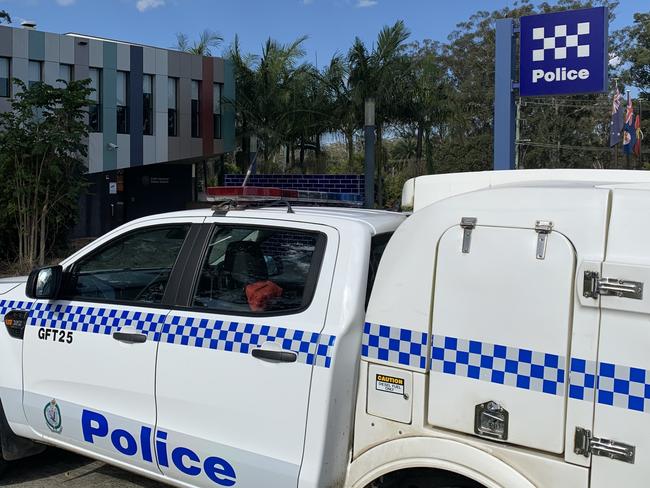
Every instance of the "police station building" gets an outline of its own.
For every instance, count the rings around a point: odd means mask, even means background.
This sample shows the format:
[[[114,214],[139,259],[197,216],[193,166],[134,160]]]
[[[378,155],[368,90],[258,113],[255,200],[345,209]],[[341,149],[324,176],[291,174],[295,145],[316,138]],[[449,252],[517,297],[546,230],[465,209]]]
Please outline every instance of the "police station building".
[[[81,201],[80,220],[75,234],[79,236],[96,236],[129,220],[153,213],[184,209],[196,199],[196,176],[205,161],[222,159],[223,155],[234,150],[234,78],[232,65],[222,58],[194,55],[187,53],[74,34],[59,35],[35,30],[32,23],[25,28],[0,27],[0,111],[9,111],[13,89],[10,78],[18,78],[27,83],[41,81],[56,85],[57,80],[90,79],[93,92],[89,109],[89,128],[87,164],[89,187]]]

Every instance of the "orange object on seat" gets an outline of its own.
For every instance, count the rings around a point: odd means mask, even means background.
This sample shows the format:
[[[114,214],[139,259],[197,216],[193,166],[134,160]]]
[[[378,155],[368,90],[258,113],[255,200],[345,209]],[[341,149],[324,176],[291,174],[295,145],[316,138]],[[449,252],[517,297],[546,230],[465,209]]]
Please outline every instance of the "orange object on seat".
[[[247,285],[245,288],[247,299],[250,309],[255,312],[262,312],[266,310],[269,300],[280,297],[284,290],[279,286],[271,281],[265,280],[267,281],[260,281]]]

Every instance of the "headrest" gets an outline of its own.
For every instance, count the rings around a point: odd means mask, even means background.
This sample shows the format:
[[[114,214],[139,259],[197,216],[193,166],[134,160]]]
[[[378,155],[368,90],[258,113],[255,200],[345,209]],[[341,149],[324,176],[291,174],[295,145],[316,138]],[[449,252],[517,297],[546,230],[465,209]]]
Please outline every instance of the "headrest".
[[[240,284],[245,285],[268,279],[268,271],[266,262],[263,253],[259,244],[251,241],[241,241],[230,243],[227,247],[224,260],[224,270],[229,273],[233,279]]]

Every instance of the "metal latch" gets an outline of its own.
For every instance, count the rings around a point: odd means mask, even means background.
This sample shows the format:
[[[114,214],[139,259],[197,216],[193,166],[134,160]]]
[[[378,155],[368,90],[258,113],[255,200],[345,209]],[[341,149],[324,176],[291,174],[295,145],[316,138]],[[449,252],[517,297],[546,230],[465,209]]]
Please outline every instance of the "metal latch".
[[[582,455],[588,458],[590,454],[597,456],[607,457],[611,459],[633,464],[635,463],[635,446],[607,439],[593,437],[591,431],[578,427],[575,432],[574,443],[574,454]]]
[[[507,440],[508,436],[509,412],[495,401],[489,401],[475,406],[475,419],[474,432],[479,435],[501,440]]]
[[[643,293],[644,283],[633,281],[614,278],[600,278],[599,272],[591,271],[585,271],[583,283],[583,296],[586,298],[592,298],[596,299],[600,296],[614,296],[622,298],[627,298],[641,300],[643,299]]]
[[[462,217],[460,225],[464,230],[463,235],[462,249],[462,253],[470,253],[472,231],[476,226],[477,222],[477,218],[471,217]]]
[[[543,221],[539,220],[536,221],[535,230],[538,235],[536,250],[536,258],[540,260],[545,259],[547,240],[548,236],[553,228],[553,223],[549,221]]]

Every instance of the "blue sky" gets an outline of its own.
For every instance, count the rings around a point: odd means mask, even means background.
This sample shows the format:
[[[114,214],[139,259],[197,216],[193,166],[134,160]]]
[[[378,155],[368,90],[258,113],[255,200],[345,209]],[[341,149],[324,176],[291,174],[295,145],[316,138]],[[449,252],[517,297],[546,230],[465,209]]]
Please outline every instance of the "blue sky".
[[[259,52],[265,39],[270,36],[282,42],[288,42],[301,35],[310,36],[305,45],[308,60],[323,66],[335,52],[345,52],[356,35],[371,43],[382,26],[403,19],[412,33],[412,39],[426,39],[445,40],[456,24],[466,19],[477,10],[493,10],[513,3],[507,0],[457,0],[453,1],[429,0],[0,0],[0,8],[9,11],[16,25],[25,19],[36,21],[40,30],[58,33],[75,32],[163,47],[173,47],[176,33],[181,31],[191,36],[208,27],[224,37],[227,46],[238,33],[244,52]],[[622,0],[617,10],[617,19],[611,28],[615,29],[631,23],[633,12],[649,11],[648,0]]]

